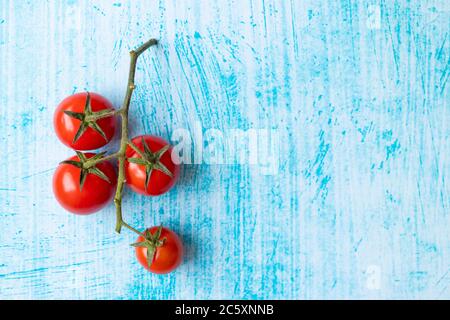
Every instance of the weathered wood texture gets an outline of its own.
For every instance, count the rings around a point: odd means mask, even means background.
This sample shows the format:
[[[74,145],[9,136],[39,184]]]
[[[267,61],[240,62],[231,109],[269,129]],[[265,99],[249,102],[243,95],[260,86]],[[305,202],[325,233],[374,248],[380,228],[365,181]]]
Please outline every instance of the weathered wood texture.
[[[234,0],[212,1],[0,1],[0,298],[151,299],[199,298],[450,298],[450,114],[449,110],[450,18],[448,1],[260,1]],[[124,206],[126,218],[139,227],[162,223],[180,233],[187,248],[185,262],[176,273],[165,276],[150,275],[139,266],[129,245],[135,236],[125,231],[121,236],[114,233],[114,205],[88,218],[71,215],[57,205],[51,191],[51,176],[57,163],[73,153],[56,140],[52,127],[53,112],[60,99],[74,92],[89,90],[99,92],[119,106],[125,90],[129,50],[151,37],[160,38],[160,45],[146,53],[140,61],[135,95],[131,107],[132,134],[153,133],[169,139],[176,128],[192,130],[198,121],[205,130],[270,128],[279,132],[278,174],[264,175],[257,165],[186,165],[179,184],[169,194],[156,198],[146,198],[126,192]]]

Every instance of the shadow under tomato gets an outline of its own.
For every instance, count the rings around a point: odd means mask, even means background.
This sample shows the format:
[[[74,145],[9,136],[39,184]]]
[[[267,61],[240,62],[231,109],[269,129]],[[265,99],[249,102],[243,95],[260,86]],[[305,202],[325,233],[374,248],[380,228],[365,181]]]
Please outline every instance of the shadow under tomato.
[[[184,248],[182,266],[184,265],[186,267],[188,266],[195,261],[196,261],[196,257],[198,249],[198,243],[200,240],[193,235],[182,233],[183,234],[179,234],[179,236],[183,244]]]

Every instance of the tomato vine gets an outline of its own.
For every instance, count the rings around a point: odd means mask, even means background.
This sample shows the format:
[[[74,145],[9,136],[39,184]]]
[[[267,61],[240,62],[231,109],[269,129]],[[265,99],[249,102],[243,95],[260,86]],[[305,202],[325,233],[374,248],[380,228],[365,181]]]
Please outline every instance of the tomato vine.
[[[134,245],[138,261],[147,269],[156,273],[166,273],[175,269],[181,261],[183,246],[178,236],[169,229],[162,227],[153,227],[141,232],[126,222],[122,213],[122,199],[124,184],[127,183],[133,191],[149,196],[159,195],[168,191],[175,183],[179,175],[179,166],[172,157],[172,146],[163,139],[152,135],[144,135],[129,139],[128,134],[128,115],[132,96],[135,89],[135,74],[139,57],[148,49],[157,44],[157,39],[151,39],[130,52],[130,62],[126,93],[122,106],[116,111],[107,99],[96,93],[78,93],[64,99],[55,111],[54,123],[57,136],[62,142],[76,151],[76,155],[60,163],[54,174],[53,185],[55,196],[63,207],[76,214],[89,214],[99,210],[113,199],[116,207],[116,232],[120,233],[123,227],[137,234],[138,238]],[[98,149],[111,141],[116,127],[116,116],[121,117],[121,135],[119,151],[108,155],[103,151],[97,154],[80,152],[80,150]],[[118,159],[118,172],[117,176],[110,160]],[[74,187],[77,183],[79,188]]]
[[[96,159],[89,160],[84,163],[85,168],[89,169],[100,162],[116,158],[118,159],[118,174],[116,192],[115,191],[114,201],[116,208],[116,232],[120,233],[123,226],[143,237],[143,234],[133,227],[124,221],[122,213],[122,197],[125,180],[125,174],[124,170],[126,157],[125,152],[130,141],[128,137],[128,116],[131,99],[135,88],[135,76],[137,64],[139,56],[152,46],[157,44],[157,39],[150,39],[135,50],[130,51],[130,64],[129,71],[126,94],[121,108],[114,112],[121,117],[121,134],[120,147],[118,152]]]

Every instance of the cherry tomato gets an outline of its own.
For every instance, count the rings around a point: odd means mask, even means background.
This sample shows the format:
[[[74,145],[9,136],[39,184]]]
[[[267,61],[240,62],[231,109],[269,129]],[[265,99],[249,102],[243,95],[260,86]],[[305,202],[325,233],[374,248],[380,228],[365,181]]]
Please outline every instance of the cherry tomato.
[[[77,150],[90,150],[97,149],[107,144],[113,138],[117,122],[115,116],[109,116],[95,120],[93,119],[103,113],[114,110],[112,105],[107,99],[96,93],[77,93],[66,98],[59,104],[54,114],[54,127],[56,134],[63,144],[71,148]]]
[[[178,267],[182,260],[183,254],[183,246],[181,240],[174,232],[167,228],[163,227],[155,227],[148,228],[145,233],[146,237],[139,236],[136,243],[132,245],[135,246],[136,255],[137,259],[142,266],[153,273],[162,274],[169,273]],[[153,256],[149,262],[148,251],[153,251]]]
[[[174,163],[171,155],[173,147],[171,146],[162,138],[150,135],[144,135],[133,138],[131,142],[136,148],[140,150],[141,155],[134,149],[129,144],[126,150],[127,161],[125,161],[125,165],[126,183],[130,186],[132,190],[138,193],[149,196],[156,196],[164,193],[174,186],[179,176],[180,169],[179,165]]]
[[[56,198],[62,207],[71,212],[77,214],[84,215],[93,213],[103,208],[111,201],[114,194],[117,181],[117,176],[113,165],[107,161],[96,164],[95,167],[88,172],[84,172],[85,178],[82,184],[82,189],[80,186],[82,171],[76,164],[80,162],[80,157],[84,156],[87,160],[96,155],[92,153],[88,153],[79,155],[70,158],[65,161],[70,162],[75,164],[70,164],[63,162],[57,167],[53,177],[53,191]]]

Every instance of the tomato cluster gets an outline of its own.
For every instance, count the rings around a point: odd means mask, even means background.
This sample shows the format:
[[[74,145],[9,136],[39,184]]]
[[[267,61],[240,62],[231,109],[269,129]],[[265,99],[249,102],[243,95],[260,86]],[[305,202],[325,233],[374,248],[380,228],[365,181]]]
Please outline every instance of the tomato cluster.
[[[112,157],[105,158],[105,153],[85,153],[81,152],[103,147],[113,139],[117,125],[117,112],[107,99],[96,93],[77,93],[66,98],[58,106],[54,115],[54,128],[57,136],[63,144],[75,150],[75,155],[60,163],[53,176],[53,189],[55,197],[62,207],[75,214],[84,215],[91,214],[100,210],[110,202],[114,196],[118,179],[115,166],[109,161]],[[135,192],[148,196],[160,195],[170,190],[178,179],[180,170],[179,165],[175,163],[172,157],[172,147],[164,139],[150,135],[142,135],[129,140],[126,148],[124,169],[125,173],[125,182]],[[156,273],[166,273],[172,271],[180,264],[183,252],[183,247],[177,235],[167,228],[159,227],[153,227],[140,234],[135,244],[137,259],[147,269]]]

